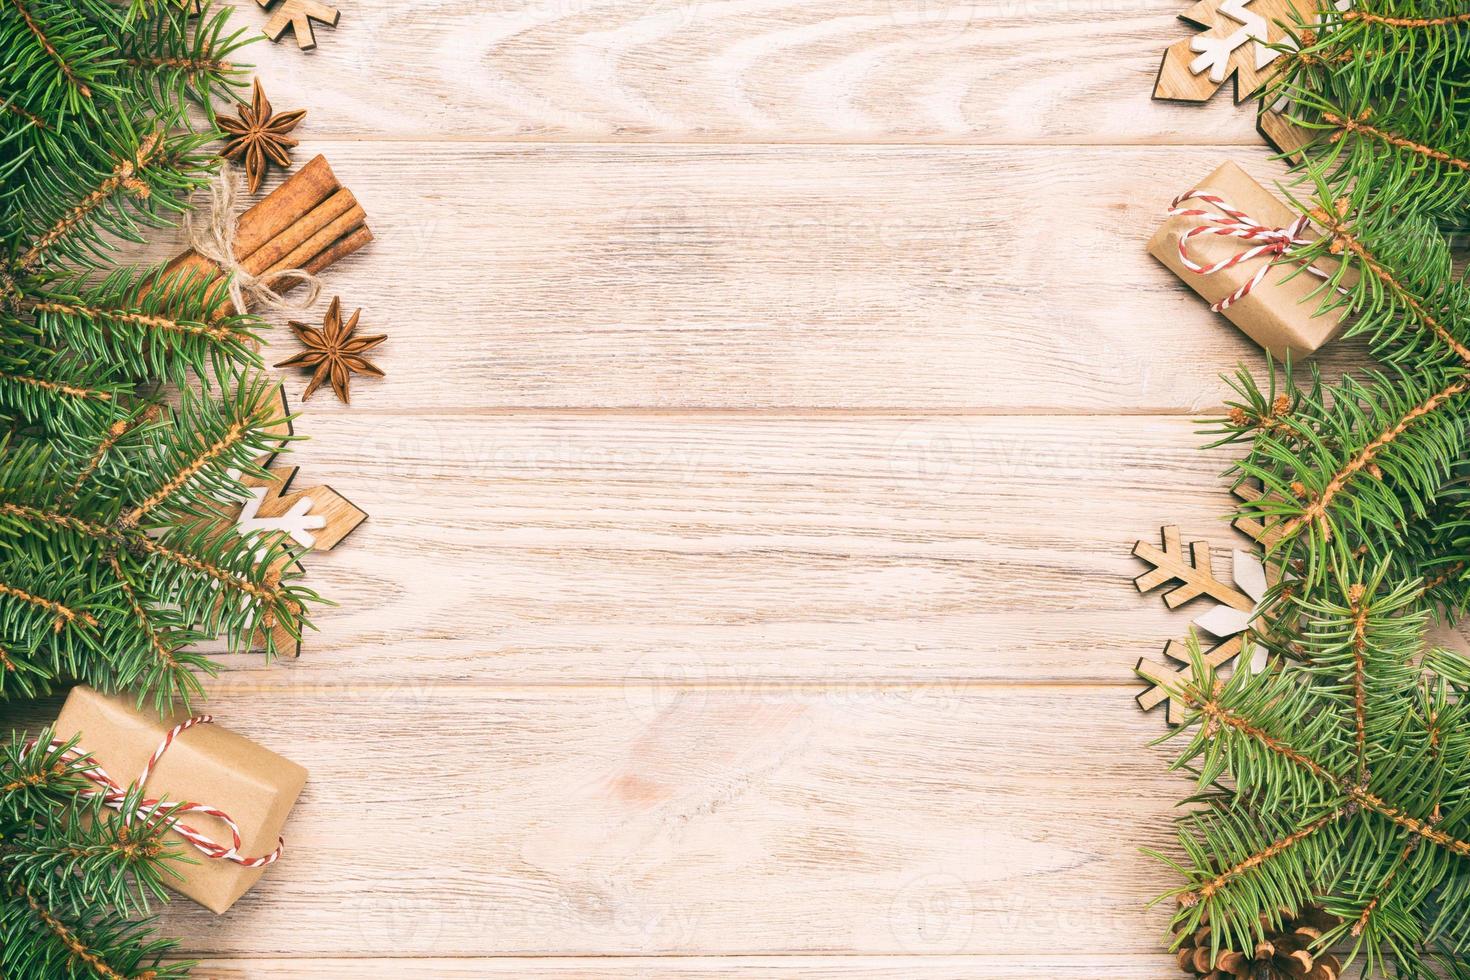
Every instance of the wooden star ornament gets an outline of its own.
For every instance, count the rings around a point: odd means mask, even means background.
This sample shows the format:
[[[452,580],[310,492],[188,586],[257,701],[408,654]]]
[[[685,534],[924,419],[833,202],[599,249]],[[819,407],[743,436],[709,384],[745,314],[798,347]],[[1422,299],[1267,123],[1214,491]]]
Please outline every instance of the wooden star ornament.
[[[316,45],[312,20],[335,28],[340,18],[340,11],[335,7],[317,0],[285,0],[271,16],[262,29],[263,33],[273,42],[278,41],[288,26],[292,27],[298,46],[302,50],[313,50]],[[267,9],[277,0],[257,0],[258,5]]]
[[[276,114],[257,77],[254,81],[251,102],[248,106],[241,103],[236,119],[219,118],[220,128],[231,138],[219,155],[228,160],[244,159],[249,192],[256,193],[271,163],[284,170],[290,167],[290,149],[298,145],[298,141],[288,135],[306,115],[306,109]]]
[[[298,355],[278,363],[276,367],[300,367],[313,369],[312,377],[301,398],[304,402],[325,382],[330,382],[332,388],[342,402],[350,403],[350,382],[352,374],[363,374],[382,377],[385,373],[363,356],[386,340],[386,335],[355,335],[361,309],[355,310],[345,325],[341,317],[340,297],[334,297],[326,314],[321,329],[295,321],[289,321],[289,328],[307,349]]]

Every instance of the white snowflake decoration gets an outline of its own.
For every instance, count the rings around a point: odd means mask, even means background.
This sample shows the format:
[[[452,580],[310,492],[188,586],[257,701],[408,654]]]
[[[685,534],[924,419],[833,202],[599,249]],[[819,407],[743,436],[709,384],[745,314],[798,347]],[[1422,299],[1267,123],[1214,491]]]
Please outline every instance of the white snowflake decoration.
[[[1201,652],[1207,665],[1220,670],[1241,656],[1248,657],[1252,669],[1262,669],[1268,652],[1250,639],[1251,624],[1262,614],[1269,581],[1263,562],[1253,551],[1232,550],[1233,585],[1214,576],[1209,543],[1195,540],[1186,547],[1176,526],[1165,526],[1161,532],[1162,546],[1138,540],[1132,553],[1155,567],[1135,579],[1136,588],[1145,593],[1170,583],[1178,583],[1163,594],[1164,603],[1172,609],[1205,595],[1215,601],[1211,608],[1193,619],[1194,625],[1218,641]],[[1137,699],[1145,711],[1167,702],[1169,724],[1178,724],[1183,706],[1170,692],[1191,675],[1190,654],[1186,641],[1171,640],[1163,651],[1169,664],[1140,658],[1134,670],[1151,685]],[[1255,538],[1265,530],[1254,524],[1237,522],[1237,528]]]
[[[306,548],[313,548],[316,539],[312,532],[326,527],[326,517],[311,514],[314,501],[309,497],[303,497],[295,502],[289,510],[279,516],[264,518],[258,516],[260,507],[267,498],[268,488],[251,488],[249,499],[244,502],[236,524],[236,531],[243,536],[259,533],[286,532],[296,544]]]
[[[1243,654],[1249,654],[1253,670],[1259,670],[1265,666],[1267,655],[1265,649],[1251,642],[1246,634],[1254,620],[1259,616],[1268,585],[1264,563],[1255,554],[1237,549],[1232,551],[1232,571],[1235,588],[1248,596],[1255,604],[1250,612],[1244,612],[1232,606],[1219,604],[1192,620],[1192,624],[1220,640],[1243,635]]]
[[[1252,0],[1225,0],[1218,10],[1243,26],[1223,38],[1205,31],[1191,40],[1190,49],[1199,55],[1190,63],[1189,70],[1196,75],[1208,71],[1211,83],[1223,83],[1229,71],[1229,61],[1235,50],[1248,43],[1253,43],[1255,68],[1259,71],[1271,63],[1282,52],[1269,48],[1268,25],[1264,17],[1246,8]]]
[[[311,532],[323,529],[327,523],[326,517],[311,513],[315,501],[309,496],[304,496],[295,502],[288,511],[277,516],[259,517],[259,510],[271,494],[271,487],[254,487],[249,489],[249,498],[243,502],[240,512],[235,522],[235,531],[243,537],[284,531],[296,544],[309,549],[315,545],[316,537]],[[238,481],[242,476],[241,471],[233,468],[227,471],[231,479]]]

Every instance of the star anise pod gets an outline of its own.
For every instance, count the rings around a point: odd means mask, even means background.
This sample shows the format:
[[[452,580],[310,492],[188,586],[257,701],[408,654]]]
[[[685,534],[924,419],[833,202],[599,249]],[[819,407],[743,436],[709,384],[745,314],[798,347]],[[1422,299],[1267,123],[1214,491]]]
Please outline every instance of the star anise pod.
[[[307,349],[298,355],[278,363],[277,367],[295,366],[313,369],[313,374],[302,396],[304,402],[326,381],[330,381],[332,388],[342,402],[350,403],[350,375],[357,373],[382,377],[385,373],[362,356],[386,340],[386,335],[355,336],[360,310],[356,310],[344,325],[341,315],[339,297],[333,298],[320,329],[297,321],[289,321],[289,328]]]
[[[250,193],[257,191],[271,162],[284,170],[290,167],[290,148],[297,146],[299,142],[286,134],[295,128],[306,115],[306,110],[297,110],[279,114],[275,113],[257,77],[254,81],[251,105],[240,104],[237,118],[219,118],[219,125],[231,138],[221,153],[222,158],[234,160],[243,156]]]

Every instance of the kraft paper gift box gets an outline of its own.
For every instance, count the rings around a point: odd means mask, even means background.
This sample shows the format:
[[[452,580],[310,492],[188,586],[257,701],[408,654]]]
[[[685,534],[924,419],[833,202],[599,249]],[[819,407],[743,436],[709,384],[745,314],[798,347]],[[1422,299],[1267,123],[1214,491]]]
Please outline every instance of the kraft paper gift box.
[[[1245,295],[1222,311],[1235,325],[1278,359],[1308,355],[1338,335],[1343,327],[1344,307],[1338,306],[1318,314],[1323,303],[1336,298],[1322,280],[1286,256],[1267,272],[1265,278]],[[1278,257],[1267,253],[1208,275],[1187,268],[1179,252],[1180,237],[1210,220],[1201,216],[1174,216],[1165,221],[1150,240],[1147,250],[1211,304],[1218,303],[1252,279],[1260,268]],[[1214,193],[1264,227],[1286,229],[1301,216],[1255,181],[1233,162],[1226,162],[1193,188]],[[1206,268],[1246,251],[1256,243],[1233,237],[1206,233],[1192,236],[1186,244],[1195,263]],[[1182,207],[1216,211],[1215,205],[1189,198],[1179,201]],[[1317,267],[1330,274],[1337,268],[1334,260],[1318,260]]]
[[[286,819],[305,783],[307,770],[258,744],[214,724],[203,723],[181,732],[162,755],[143,787],[148,798],[207,805],[229,814],[239,827],[242,840],[239,853],[248,858],[270,854],[276,849]],[[104,695],[86,686],[74,687],[54,725],[54,737],[63,742],[77,738],[76,748],[93,758],[114,782],[126,789],[131,786],[170,731],[189,716],[185,712],[162,718],[149,709],[137,709],[130,699]],[[258,881],[267,868],[249,868],[222,858],[209,858],[174,830],[168,836],[182,856],[196,863],[174,862],[170,866],[182,876],[164,875],[165,884],[218,914],[223,913]],[[179,821],[228,848],[234,843],[228,825],[206,814],[190,813]]]

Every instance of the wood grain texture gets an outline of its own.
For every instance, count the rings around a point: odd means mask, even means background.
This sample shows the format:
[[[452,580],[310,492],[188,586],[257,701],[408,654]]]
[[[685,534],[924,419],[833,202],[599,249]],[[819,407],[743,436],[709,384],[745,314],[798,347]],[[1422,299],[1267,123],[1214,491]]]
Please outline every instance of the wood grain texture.
[[[616,686],[544,691],[507,688],[487,669],[475,685],[367,689],[327,697],[312,691],[231,692],[211,705],[218,722],[308,765],[312,773],[287,829],[285,856],[223,920],[185,901],[164,908],[163,925],[184,938],[186,950],[220,955],[363,956],[836,953],[1054,955],[1059,934],[1090,953],[1156,954],[1168,914],[1144,903],[1171,884],[1168,869],[1139,855],[1137,845],[1168,846],[1173,801],[1189,784],[1164,770],[1162,750],[1144,747],[1158,729],[1116,687],[1011,687],[935,694],[927,690],[726,691],[699,686],[669,690],[657,704],[641,703]]]
[[[310,584],[344,605],[320,611],[301,660],[264,669],[256,658],[231,657],[230,684],[289,686],[392,680],[407,684],[493,677],[512,683],[629,682],[739,684],[773,679],[842,685],[909,679],[1045,680],[1130,682],[1132,664],[1186,633],[1194,605],[1170,612],[1156,596],[1140,596],[1129,581],[1150,568],[1129,552],[1167,520],[1216,545],[1217,574],[1228,582],[1229,548],[1249,543],[1220,520],[1233,503],[1217,479],[1228,455],[1199,453],[1197,426],[1190,418],[994,416],[821,418],[641,415],[362,417],[309,411],[295,429],[310,438],[283,459],[360,504],[373,515],[339,549],[305,558]]]
[[[1007,957],[1003,956],[785,957],[632,957],[586,959],[569,957],[428,959],[378,959],[314,960],[310,964],[284,959],[209,960],[194,975],[206,980],[397,980],[409,972],[419,980],[475,980],[482,977],[533,977],[539,980],[588,980],[600,977],[634,977],[655,980],[708,980],[715,977],[772,978],[779,980],[1039,980],[1127,980],[1170,976],[1175,969],[1171,957],[1073,956]]]
[[[378,241],[332,268],[319,307],[293,318],[316,323],[333,294],[363,312],[362,331],[390,335],[374,357],[390,380],[355,382],[353,408],[312,400],[312,415],[363,410],[399,413],[497,408],[820,409],[1191,413],[1225,397],[1219,375],[1240,361],[1263,365],[1261,350],[1144,250],[1170,199],[1218,167],[1226,148],[1016,150],[940,147],[543,147],[373,143],[328,147],[332,167],[363,204]],[[1336,345],[1318,359],[1328,371],[1356,362],[1352,345]],[[299,349],[288,333],[277,329],[266,361],[273,364]],[[1261,179],[1278,171],[1260,147],[1244,158]],[[305,384],[293,374],[286,388],[296,398]]]
[[[649,0],[359,0],[305,57],[290,42],[246,49],[279,104],[310,107],[298,159],[325,152],[377,239],[330,270],[314,320],[334,294],[391,340],[376,352],[387,379],[354,385],[354,405],[299,400],[302,378],[285,380],[308,442],[287,458],[373,515],[339,549],[306,558],[311,584],[333,599],[300,659],[271,666],[232,656],[209,701],[221,721],[312,769],[281,863],[225,919],[176,903],[163,916],[211,978],[562,977],[1040,980],[1151,980],[1176,973],[1159,951],[1169,910],[1144,906],[1172,882],[1137,846],[1170,847],[1170,812],[1188,784],[1164,771],[1160,717],[1138,712],[1131,666],[1181,636],[1192,613],[1137,594],[1131,544],[1169,522],[1225,551],[1242,541],[1218,519],[1232,506],[1218,479],[1229,452],[1199,453],[1194,415],[1226,398],[1217,375],[1261,354],[1143,249],[1168,200],[1230,155],[1263,180],[1277,175],[1246,111],[1149,100],[1163,48],[1188,35],[1183,0]],[[1361,351],[1340,343],[1317,359],[1329,374],[1361,362]],[[10,723],[41,723],[55,703],[0,710]],[[295,352],[278,315],[266,363]],[[180,244],[164,234],[142,257],[169,258]],[[233,0],[246,26],[265,22],[252,0]]]
[[[1149,104],[1152,84],[1165,48],[1197,31],[1176,16],[1188,7],[1182,0],[978,0],[496,0],[435,0],[405,4],[375,0],[353,4],[336,30],[321,30],[322,45],[305,59],[286,45],[252,47],[242,56],[256,62],[285,96],[293,88],[313,94],[312,132],[329,137],[439,138],[547,141],[1097,143],[1258,143],[1250,116],[1221,102],[1203,108]],[[248,0],[235,0],[246,24],[265,21]]]

